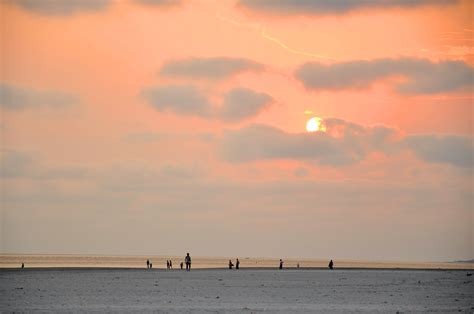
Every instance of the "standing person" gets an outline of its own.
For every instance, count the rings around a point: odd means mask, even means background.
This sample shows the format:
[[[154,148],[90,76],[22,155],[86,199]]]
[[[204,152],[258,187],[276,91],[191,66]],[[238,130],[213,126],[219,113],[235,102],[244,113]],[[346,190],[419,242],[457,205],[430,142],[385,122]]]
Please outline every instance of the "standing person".
[[[169,264],[169,260],[166,261],[167,265],[167,269],[171,268],[170,267]]]
[[[232,269],[234,265],[231,260],[229,260],[229,264],[228,265],[229,269]]]
[[[332,270],[333,269],[333,265],[334,265],[332,258],[329,263],[328,268]]]
[[[182,271],[183,267],[183,262],[181,262],[180,264],[180,268]]]
[[[300,266],[299,262],[298,261],[297,266],[298,270]]]
[[[239,259],[237,257],[236,262],[236,269],[239,269],[240,263]]]
[[[24,269],[24,263],[21,264],[21,269]]]
[[[148,258],[146,262],[147,266],[147,270],[149,268],[150,264],[150,262]]]
[[[283,269],[283,262],[281,258],[280,260],[279,269]]]
[[[191,269],[191,258],[188,252],[185,258],[186,270],[186,271],[190,271]]]
[[[151,262],[150,265],[150,269],[152,269],[153,264]]]
[[[172,260],[169,261],[170,269],[172,269]]]

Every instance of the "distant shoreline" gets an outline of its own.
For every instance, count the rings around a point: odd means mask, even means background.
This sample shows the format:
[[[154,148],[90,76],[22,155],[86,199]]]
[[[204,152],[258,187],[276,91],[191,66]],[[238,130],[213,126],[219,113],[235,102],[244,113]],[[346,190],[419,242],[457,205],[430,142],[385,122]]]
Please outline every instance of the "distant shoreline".
[[[147,269],[146,267],[90,267],[86,266],[82,267],[78,267],[74,266],[70,267],[46,267],[42,266],[40,267],[28,267],[22,268],[18,267],[14,268],[10,267],[0,268],[0,272],[7,271],[65,271],[79,271],[83,270],[94,271],[130,271],[137,270],[163,272],[178,272],[180,271],[185,272],[185,270],[177,268],[169,270],[164,268]],[[461,271],[465,272],[474,271],[474,268],[394,268],[361,267],[360,267],[336,267],[331,271],[335,272],[339,270],[350,271],[364,270],[365,271]],[[278,269],[278,267],[243,267],[238,270],[234,269],[230,270],[225,267],[201,267],[199,268],[195,268],[190,272],[199,271],[209,271],[222,270],[231,272],[253,270],[276,270],[280,271],[295,270],[324,270],[330,272],[330,270],[326,267],[302,267],[298,268],[294,267],[283,268],[283,270]]]

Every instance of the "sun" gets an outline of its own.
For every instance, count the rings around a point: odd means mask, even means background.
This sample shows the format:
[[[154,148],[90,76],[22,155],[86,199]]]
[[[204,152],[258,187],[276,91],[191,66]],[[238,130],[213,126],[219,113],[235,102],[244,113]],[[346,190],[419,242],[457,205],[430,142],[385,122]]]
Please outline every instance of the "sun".
[[[322,119],[318,117],[311,117],[313,118],[309,119],[306,125],[306,130],[309,132],[325,132],[326,130],[326,128],[324,124]]]

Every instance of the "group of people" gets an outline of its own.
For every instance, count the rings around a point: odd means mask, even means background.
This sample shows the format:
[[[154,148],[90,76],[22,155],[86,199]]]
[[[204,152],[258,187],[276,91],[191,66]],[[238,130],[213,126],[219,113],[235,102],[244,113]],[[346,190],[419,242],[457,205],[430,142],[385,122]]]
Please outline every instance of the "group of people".
[[[331,259],[328,265],[328,268],[332,270],[334,266],[333,260]],[[282,259],[280,259],[279,269],[283,269],[283,263],[284,263]],[[300,268],[300,264],[298,263],[297,262],[297,266],[298,270]]]
[[[151,269],[153,266],[153,264],[151,263],[149,259],[148,258],[146,262],[147,266],[147,269]]]
[[[235,268],[238,269],[240,268],[240,262],[238,258],[236,259]],[[232,260],[229,260],[229,264],[228,265],[229,269],[233,269],[234,263],[233,265]]]
[[[185,255],[184,263],[182,262],[180,263],[180,267],[182,270],[185,263],[186,265],[186,271],[190,271],[191,269],[191,258],[188,252],[186,256]],[[172,269],[173,265],[172,264],[172,260],[168,260],[166,261],[167,265],[167,269]],[[147,269],[151,269],[153,265],[148,258],[146,262]],[[22,268],[24,267],[22,264]]]
[[[186,266],[186,271],[190,271],[191,269],[191,257],[188,252],[184,259],[184,263]],[[240,268],[240,262],[238,258],[236,258],[235,266],[231,259],[230,261],[229,259],[228,267],[229,269],[233,269],[234,265],[236,270]],[[328,264],[328,268],[332,270],[334,268],[334,264],[332,258]],[[151,269],[153,265],[148,258],[146,262],[147,266],[147,269]],[[172,262],[171,260],[167,260],[167,269],[172,269]],[[279,264],[279,269],[283,269],[283,265],[284,263],[282,259],[280,259]],[[183,269],[183,262],[180,263],[180,268]],[[299,263],[297,263],[297,268],[299,268]],[[23,263],[22,265],[22,269],[24,267]]]

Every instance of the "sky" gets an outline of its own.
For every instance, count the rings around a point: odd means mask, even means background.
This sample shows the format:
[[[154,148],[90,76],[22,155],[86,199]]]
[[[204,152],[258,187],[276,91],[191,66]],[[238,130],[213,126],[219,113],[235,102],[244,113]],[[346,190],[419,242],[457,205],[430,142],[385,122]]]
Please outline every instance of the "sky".
[[[281,257],[385,261],[448,261],[474,258],[473,171],[474,162],[473,117],[474,49],[473,2],[433,0],[394,1],[186,0],[2,0],[0,4],[1,50],[0,87],[1,181],[0,252],[5,253],[138,255],[181,255],[189,251],[193,256]],[[321,118],[322,127],[317,132],[306,132],[306,122],[313,117]]]

